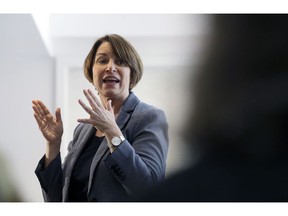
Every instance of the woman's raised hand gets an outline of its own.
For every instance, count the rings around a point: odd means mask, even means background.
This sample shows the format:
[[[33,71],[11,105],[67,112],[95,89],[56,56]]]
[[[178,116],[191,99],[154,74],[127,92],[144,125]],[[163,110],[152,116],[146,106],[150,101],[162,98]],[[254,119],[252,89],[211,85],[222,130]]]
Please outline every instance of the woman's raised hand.
[[[53,145],[59,145],[60,147],[61,140],[63,133],[63,124],[62,122],[60,108],[57,108],[55,112],[55,116],[53,116],[47,108],[41,101],[37,100],[33,100],[32,102],[33,106],[32,107],[34,111],[34,116],[36,120],[40,130],[47,141],[48,144]]]
[[[110,130],[114,127],[118,127],[116,123],[114,112],[112,107],[111,100],[107,101],[106,107],[104,107],[96,97],[91,90],[84,90],[83,92],[90,105],[90,107],[88,106],[81,100],[78,101],[79,103],[86,112],[90,115],[89,118],[83,119],[78,119],[77,121],[81,123],[87,123],[95,126],[97,129],[106,134],[106,130]]]

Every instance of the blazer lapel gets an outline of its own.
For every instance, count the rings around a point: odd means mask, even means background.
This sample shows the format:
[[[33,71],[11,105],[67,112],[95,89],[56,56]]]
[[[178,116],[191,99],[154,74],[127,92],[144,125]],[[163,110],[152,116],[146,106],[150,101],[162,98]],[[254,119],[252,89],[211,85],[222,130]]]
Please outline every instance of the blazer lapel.
[[[140,101],[135,95],[132,91],[124,103],[121,109],[118,117],[116,121],[116,122],[119,127],[121,131],[125,128],[128,123],[131,116],[136,106]]]
[[[116,120],[116,122],[121,131],[123,131],[128,123],[131,116],[135,108],[135,106],[141,101],[131,92],[130,94],[124,103],[121,109],[118,117]],[[94,173],[100,161],[103,157],[104,155],[108,154],[109,150],[106,139],[103,139],[103,140],[93,159],[90,169],[90,175],[88,187],[88,193],[90,190],[93,179]]]

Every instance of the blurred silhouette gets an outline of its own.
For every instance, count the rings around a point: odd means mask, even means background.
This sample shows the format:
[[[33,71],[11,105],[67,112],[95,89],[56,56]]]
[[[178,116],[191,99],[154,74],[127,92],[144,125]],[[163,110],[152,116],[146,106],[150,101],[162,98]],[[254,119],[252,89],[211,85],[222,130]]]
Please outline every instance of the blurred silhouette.
[[[197,201],[205,202],[210,201],[259,201],[288,201],[288,133],[286,125],[288,121],[288,31],[286,27],[288,22],[288,16],[275,14],[223,15],[212,15],[212,33],[207,42],[207,49],[200,68],[193,80],[193,99],[194,111],[191,113],[184,133],[194,155],[196,154],[198,159],[190,168],[169,178],[151,194],[147,195],[142,201],[180,201],[184,202]]]
[[[5,159],[1,153],[0,155],[0,202],[17,202],[22,201],[15,187],[15,186],[11,180],[11,177],[7,168],[6,164]]]

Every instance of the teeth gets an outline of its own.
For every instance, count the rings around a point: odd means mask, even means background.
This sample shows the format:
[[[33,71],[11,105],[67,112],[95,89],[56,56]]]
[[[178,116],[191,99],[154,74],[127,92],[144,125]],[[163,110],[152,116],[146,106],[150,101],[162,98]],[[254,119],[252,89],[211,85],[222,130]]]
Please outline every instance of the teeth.
[[[105,82],[108,81],[113,81],[118,82],[120,81],[116,78],[110,77],[108,77],[102,80]]]
[[[115,79],[104,79],[107,80],[112,81],[110,80],[114,81],[112,80],[117,81],[116,79]]]

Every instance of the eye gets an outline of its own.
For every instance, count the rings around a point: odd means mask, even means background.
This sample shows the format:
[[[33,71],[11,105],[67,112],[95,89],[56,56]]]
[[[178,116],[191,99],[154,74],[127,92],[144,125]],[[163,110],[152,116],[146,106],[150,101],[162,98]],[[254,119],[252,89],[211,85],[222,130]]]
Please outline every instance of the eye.
[[[115,64],[122,66],[127,66],[127,62],[124,60],[120,59],[116,59],[115,62]]]
[[[98,57],[100,58],[96,59],[96,63],[101,64],[106,64],[109,60],[108,59],[103,57]]]

